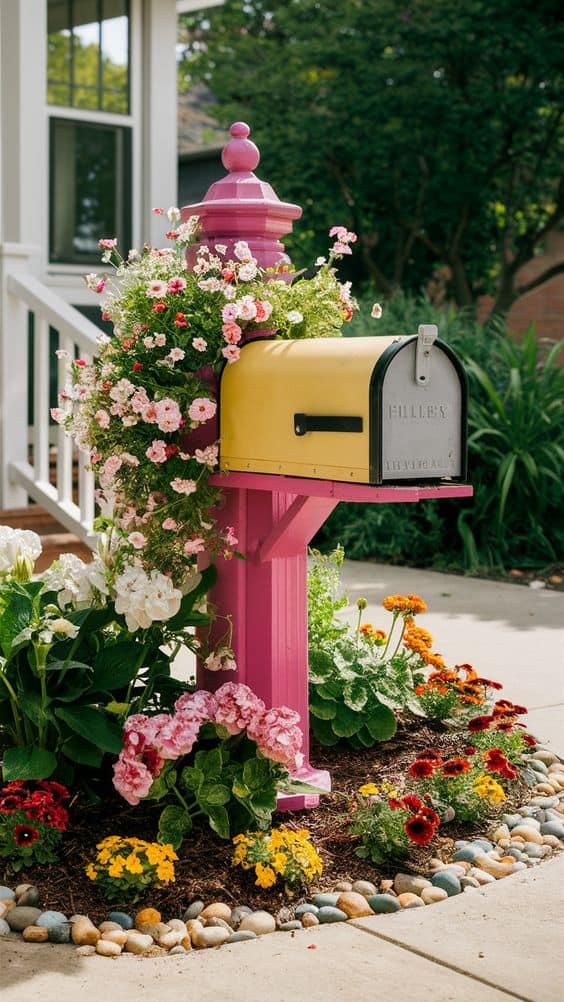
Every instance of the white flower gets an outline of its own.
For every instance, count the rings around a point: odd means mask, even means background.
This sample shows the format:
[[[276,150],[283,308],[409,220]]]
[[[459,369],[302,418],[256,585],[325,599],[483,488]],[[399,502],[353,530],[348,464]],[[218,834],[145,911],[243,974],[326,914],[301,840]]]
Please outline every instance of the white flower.
[[[179,208],[175,207],[169,207],[166,214],[170,222],[173,223],[179,222],[181,218],[181,214]]]
[[[140,628],[147,629],[156,621],[166,621],[175,615],[179,610],[182,597],[182,593],[173,586],[172,580],[154,569],[148,575],[140,566],[132,565],[116,578],[114,585],[116,593],[115,608],[118,613],[124,615],[128,629],[133,632]]]
[[[52,633],[62,634],[70,639],[74,639],[78,634],[80,628],[65,618],[58,618],[53,620],[48,621],[47,625]]]
[[[291,310],[286,315],[287,320],[292,324],[300,324],[303,320],[303,316],[301,312],[297,310]]]
[[[244,295],[236,304],[239,318],[245,320],[245,321],[252,320],[256,317],[256,305],[252,295]]]
[[[209,655],[204,662],[206,668],[210,671],[229,671],[237,669],[237,665],[232,651],[227,648],[220,648],[214,653]]]
[[[257,265],[252,261],[241,265],[239,272],[239,279],[242,281],[251,281],[256,277],[257,273]]]
[[[3,578],[24,582],[30,579],[33,572],[35,562],[43,550],[38,535],[30,530],[13,529],[7,526],[0,526],[0,582]]]
[[[383,311],[381,306],[379,303],[375,303],[372,308],[371,313],[371,317],[375,319],[381,318]]]
[[[227,245],[223,244],[216,244],[214,249],[215,249],[218,254],[224,255],[227,251]]]
[[[234,254],[240,261],[245,262],[252,260],[252,255],[249,247],[247,242],[243,241],[237,241],[234,246]]]
[[[202,291],[213,292],[222,291],[223,287],[223,282],[216,277],[212,277],[198,281],[198,286]]]
[[[64,609],[69,605],[78,608],[101,604],[100,599],[108,593],[108,587],[106,579],[106,569],[99,556],[94,557],[93,562],[86,564],[75,554],[62,554],[41,576],[46,591],[52,591],[57,592],[57,601],[60,608]]]
[[[326,258],[324,256],[319,256],[316,260],[315,262],[315,266],[320,267],[326,264],[327,262]]]

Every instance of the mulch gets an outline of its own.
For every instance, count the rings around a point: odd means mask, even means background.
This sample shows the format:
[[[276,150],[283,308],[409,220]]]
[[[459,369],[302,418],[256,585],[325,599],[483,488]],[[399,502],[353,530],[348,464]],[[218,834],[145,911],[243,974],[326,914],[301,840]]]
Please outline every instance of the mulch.
[[[134,906],[126,900],[109,905],[84,874],[85,865],[94,858],[96,842],[111,834],[155,840],[161,806],[144,804],[132,809],[109,790],[103,804],[90,804],[85,794],[78,794],[70,804],[71,821],[62,846],[61,859],[58,863],[21,872],[14,877],[0,867],[0,881],[12,886],[26,881],[40,888],[42,908],[59,910],[66,914],[88,914],[95,923],[101,921],[114,909],[129,911],[148,905],[157,908],[165,918],[180,917],[191,902],[200,897],[206,904],[219,899],[233,906],[243,904],[275,913],[284,906],[295,905],[308,898],[300,891],[291,897],[282,890],[256,888],[251,871],[231,867],[232,843],[220,839],[207,826],[195,827],[178,851],[179,861],[175,864],[176,880],[165,889],[147,891],[144,899]],[[436,747],[445,755],[461,751],[461,736],[441,728],[431,729],[428,722],[401,721],[394,739],[357,752],[342,744],[328,749],[314,744],[310,758],[316,767],[328,769],[332,777],[332,793],[321,798],[320,806],[314,809],[275,814],[272,825],[283,823],[293,828],[307,827],[323,861],[324,873],[308,893],[330,889],[340,880],[366,879],[378,885],[379,879],[393,876],[399,867],[377,869],[369,862],[358,858],[355,852],[360,840],[349,833],[351,803],[355,792],[363,783],[388,781],[397,785],[418,751],[430,746]],[[453,823],[441,826],[441,833],[428,847],[416,847],[401,869],[421,873],[431,855],[448,854],[455,839],[474,833]]]

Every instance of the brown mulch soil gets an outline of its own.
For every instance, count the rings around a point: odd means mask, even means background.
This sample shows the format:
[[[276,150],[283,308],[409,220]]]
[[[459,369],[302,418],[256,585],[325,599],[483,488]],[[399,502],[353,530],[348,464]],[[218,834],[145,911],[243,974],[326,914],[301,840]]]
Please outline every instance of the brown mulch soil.
[[[95,843],[111,834],[155,840],[160,805],[129,807],[111,794],[103,806],[90,805],[84,795],[80,795],[71,803],[71,824],[64,838],[61,862],[12,875],[0,869],[0,881],[12,886],[28,881],[39,886],[43,908],[59,910],[68,915],[75,913],[87,914],[96,922],[104,920],[110,910],[134,911],[146,904],[161,910],[164,918],[180,917],[191,902],[199,897],[205,901],[222,900],[232,905],[246,904],[253,908],[276,912],[282,907],[305,900],[307,896],[298,893],[290,899],[282,890],[263,890],[255,886],[251,872],[231,867],[231,843],[221,840],[206,826],[192,830],[179,852],[179,860],[175,865],[177,880],[166,889],[148,891],[142,901],[133,906],[127,901],[108,904],[85,875],[84,866],[95,857]],[[331,889],[338,880],[366,879],[378,884],[379,878],[391,877],[398,868],[378,869],[354,854],[360,839],[349,835],[350,806],[354,792],[365,782],[399,781],[418,751],[433,745],[444,753],[459,751],[461,738],[449,732],[430,728],[428,724],[410,722],[400,726],[394,738],[371,749],[355,751],[345,746],[332,748],[312,747],[311,759],[316,767],[329,769],[332,777],[333,793],[322,797],[320,806],[314,809],[274,815],[273,824],[285,823],[293,828],[307,827],[323,861],[324,875],[309,892]],[[452,824],[441,827],[449,836],[436,837],[429,847],[415,848],[401,868],[421,873],[430,856],[451,851],[453,839],[469,836],[469,831]]]

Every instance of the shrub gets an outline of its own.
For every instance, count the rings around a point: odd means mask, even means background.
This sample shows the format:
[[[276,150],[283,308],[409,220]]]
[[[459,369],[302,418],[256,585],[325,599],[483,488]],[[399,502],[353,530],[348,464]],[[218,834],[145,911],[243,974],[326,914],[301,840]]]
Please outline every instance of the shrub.
[[[355,851],[360,858],[369,859],[376,865],[391,861],[398,861],[406,858],[412,845],[427,845],[433,838],[439,825],[439,817],[433,809],[424,805],[418,797],[408,795],[403,797],[398,797],[397,791],[385,782],[379,789],[375,784],[367,783],[359,789],[352,817],[351,833],[361,837],[361,844]]]
[[[38,864],[54,863],[57,858],[57,852],[62,836],[68,825],[68,813],[62,802],[70,797],[66,788],[59,783],[49,782],[25,783],[21,781],[14,781],[4,786],[0,792],[0,857],[6,859],[8,868],[14,872]]]

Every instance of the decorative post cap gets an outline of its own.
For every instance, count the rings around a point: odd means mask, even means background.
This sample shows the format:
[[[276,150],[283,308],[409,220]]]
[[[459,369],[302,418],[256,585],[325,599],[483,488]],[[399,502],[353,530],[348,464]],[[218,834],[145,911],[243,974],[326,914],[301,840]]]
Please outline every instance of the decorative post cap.
[[[236,122],[231,125],[230,134],[232,138],[223,149],[221,158],[224,166],[229,172],[254,171],[260,162],[260,153],[257,146],[249,139],[250,129],[245,122]]]
[[[260,153],[256,145],[249,139],[250,129],[245,122],[235,122],[230,129],[231,136],[222,153],[222,161],[229,173],[210,186],[201,203],[183,207],[181,211],[184,222],[192,215],[198,215],[203,233],[200,243],[190,246],[187,251],[188,266],[193,268],[200,246],[207,245],[214,254],[216,244],[226,245],[225,259],[232,258],[235,243],[244,239],[261,267],[266,268],[289,261],[280,238],[291,231],[293,221],[302,215],[301,207],[291,203],[282,202],[268,183],[260,180],[253,172],[260,160]]]

